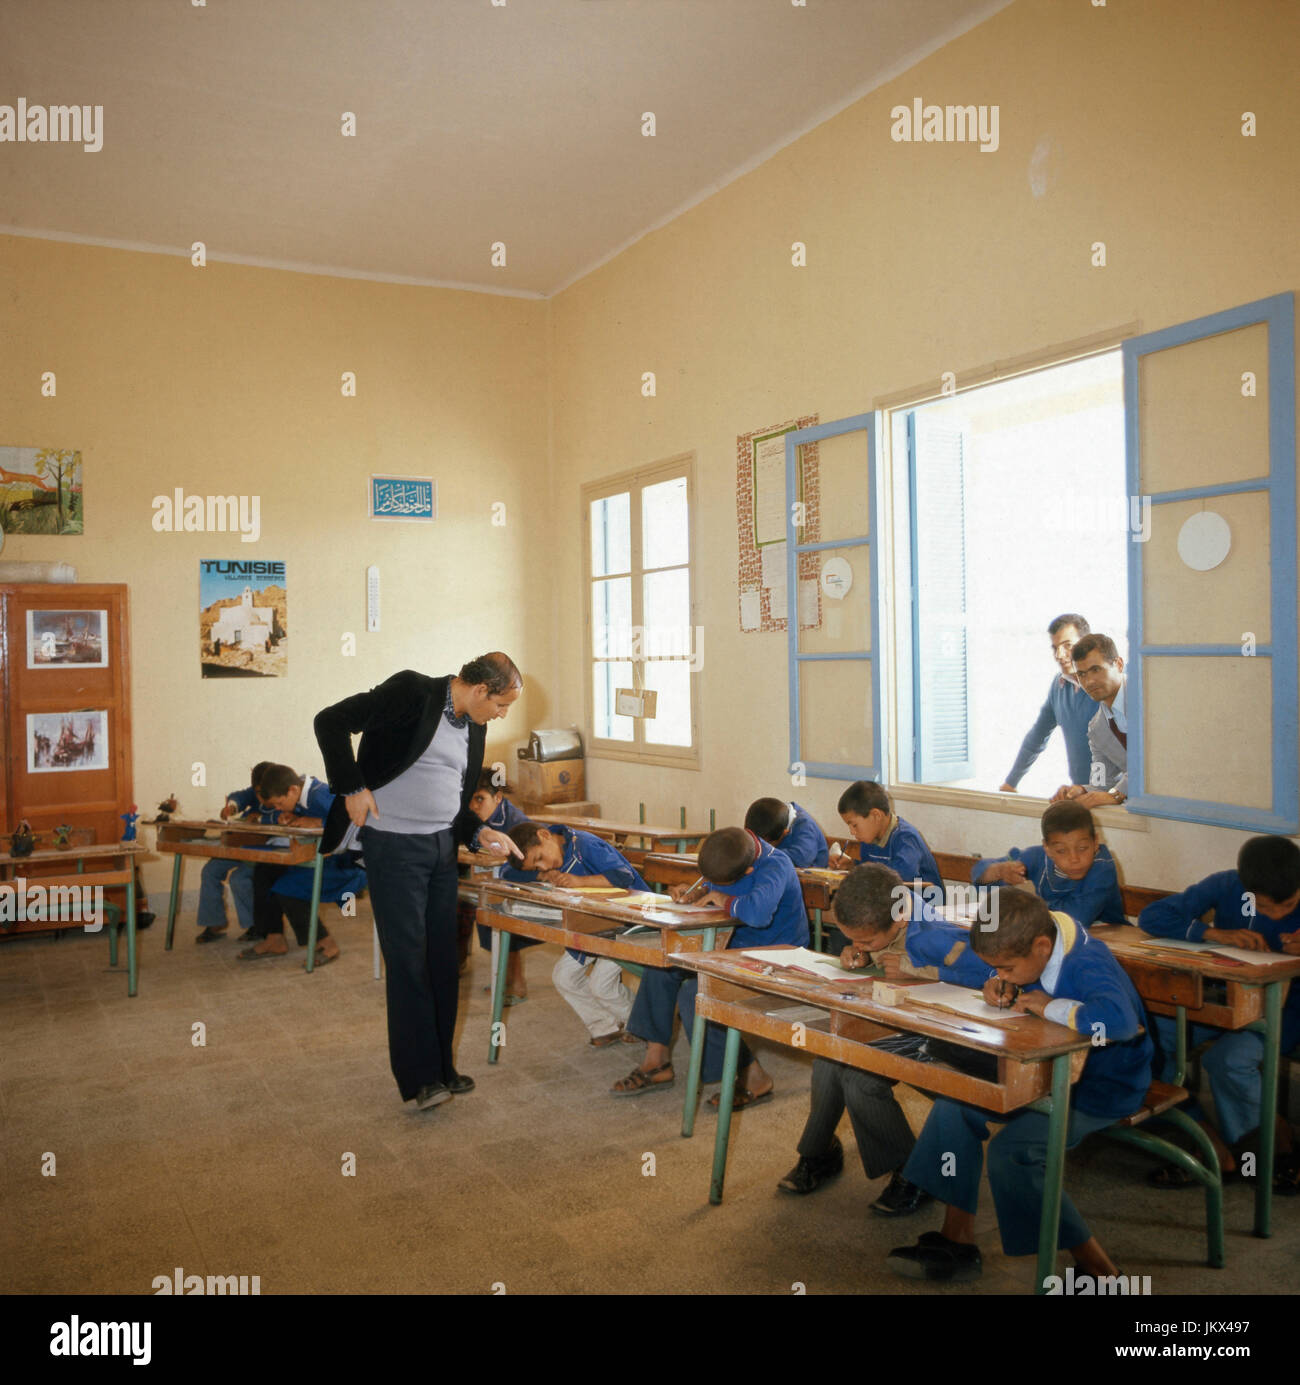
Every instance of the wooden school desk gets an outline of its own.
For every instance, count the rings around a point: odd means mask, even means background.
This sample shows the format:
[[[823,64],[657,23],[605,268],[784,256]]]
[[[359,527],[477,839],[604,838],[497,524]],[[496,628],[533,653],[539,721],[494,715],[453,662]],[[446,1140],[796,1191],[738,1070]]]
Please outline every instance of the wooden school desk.
[[[149,853],[141,843],[133,841],[96,845],[92,844],[37,850],[25,856],[16,857],[9,853],[0,854],[0,884],[12,887],[17,895],[22,880],[24,897],[34,887],[72,889],[125,887],[128,977],[128,996],[135,997],[138,989],[135,868],[137,858]],[[32,932],[84,926],[84,920],[47,919],[18,922],[4,928],[6,932]],[[53,862],[76,862],[74,872],[27,877],[24,872],[32,863],[46,867]],[[108,925],[110,966],[117,966],[117,928],[114,920]],[[86,860],[104,863],[105,868],[85,871]]]
[[[1087,931],[1110,946],[1150,1012],[1175,1018],[1177,1027],[1176,1065],[1172,1085],[1183,1086],[1187,1052],[1187,1020],[1227,1030],[1252,1029],[1264,1035],[1260,1129],[1260,1155],[1255,1192],[1255,1235],[1270,1236],[1282,1005],[1289,981],[1300,974],[1300,956],[1267,965],[1236,964],[1228,959],[1217,960],[1207,953],[1158,946],[1165,940],[1152,938],[1134,925],[1095,925]],[[1222,983],[1223,997],[1210,993],[1207,982]]]
[[[721,1203],[741,1033],[751,1034],[904,1082],[923,1091],[970,1103],[995,1112],[1008,1113],[1050,1097],[1047,1163],[1035,1282],[1039,1293],[1056,1260],[1071,1083],[1080,1076],[1092,1039],[1060,1025],[1030,1016],[1003,1024],[986,1023],[934,1007],[911,1004],[888,1006],[871,1001],[871,982],[830,980],[767,968],[737,950],[721,953],[682,952],[667,961],[700,973],[696,1015],[728,1027],[709,1201]],[[927,1035],[997,1057],[997,1078],[993,1081],[870,1047],[871,1041],[903,1033]],[[812,1005],[825,1012],[821,1018],[804,1020],[801,1031],[790,1020],[767,1014],[777,999]]]
[[[288,866],[313,866],[313,875],[306,971],[313,971],[318,927],[317,922],[324,858],[317,850],[323,828],[273,825],[230,818],[224,821],[174,820],[156,824],[158,852],[175,856],[164,950],[171,950],[179,897],[182,864],[184,857],[219,858],[257,864]],[[265,842],[276,837],[290,838],[288,846],[266,847]]]
[[[536,885],[490,880],[483,883],[477,921],[499,931],[535,938],[596,956],[612,958],[639,975],[646,967],[664,969],[678,964],[674,955],[713,950],[720,930],[729,937],[728,915],[721,907],[685,913],[649,906],[642,908],[626,902],[629,892],[585,895]],[[691,1040],[690,1064],[683,1111],[683,1136],[692,1135],[703,1053],[704,1023],[697,1009]],[[497,1063],[510,948],[500,946],[494,979],[489,1064]],[[551,921],[530,919],[506,912],[513,901],[561,910],[562,918]],[[624,931],[635,924],[641,931],[629,937]]]
[[[832,895],[847,874],[824,868],[797,868],[805,906],[813,919],[814,950],[821,952],[822,942],[823,912],[830,907]],[[674,853],[648,852],[637,868],[648,884],[657,885],[693,884],[699,877],[696,852]]]
[[[562,812],[549,812],[542,814],[533,814],[530,819],[544,825],[554,823],[581,830],[608,840],[621,849],[629,838],[640,838],[652,849],[673,844],[676,852],[686,852],[690,846],[696,845],[709,834],[707,829],[693,830],[644,824],[618,823],[604,819],[566,814]]]

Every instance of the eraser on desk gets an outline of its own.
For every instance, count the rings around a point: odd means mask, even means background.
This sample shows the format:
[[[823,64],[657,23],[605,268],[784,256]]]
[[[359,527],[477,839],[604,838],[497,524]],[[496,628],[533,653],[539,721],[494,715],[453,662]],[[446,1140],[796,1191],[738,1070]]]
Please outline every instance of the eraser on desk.
[[[873,982],[872,999],[877,1003],[888,1005],[897,1005],[902,1003],[908,986],[897,981],[877,979]]]

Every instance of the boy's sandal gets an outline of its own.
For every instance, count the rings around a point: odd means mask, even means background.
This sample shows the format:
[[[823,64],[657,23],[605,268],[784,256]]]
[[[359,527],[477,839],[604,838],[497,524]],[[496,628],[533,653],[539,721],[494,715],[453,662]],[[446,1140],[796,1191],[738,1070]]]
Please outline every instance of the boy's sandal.
[[[244,949],[237,954],[238,960],[255,961],[282,958],[287,955],[287,950],[283,952],[277,951],[258,951],[255,946]]]
[[[760,1094],[755,1094],[747,1089],[743,1089],[737,1086],[733,1099],[732,1108],[733,1112],[742,1110],[748,1107],[765,1102],[772,1099],[774,1095],[774,1087]],[[715,1093],[708,1101],[709,1108],[716,1113],[720,1104],[720,1093]]]
[[[322,947],[318,945],[315,952],[314,965],[315,970],[337,960],[341,955],[341,950],[332,954],[326,953]]]
[[[622,1028],[603,1035],[594,1036],[589,1039],[589,1045],[596,1048],[604,1048],[625,1040],[625,1032]]]
[[[1150,1186],[1165,1190],[1179,1190],[1200,1185],[1186,1169],[1173,1163],[1166,1163],[1148,1173],[1147,1181]],[[1234,1167],[1230,1170],[1220,1170],[1221,1181],[1224,1186],[1241,1181],[1240,1170]]]
[[[528,999],[528,995],[507,994],[503,1002],[504,1006],[512,1006],[524,1002]]]
[[[659,1074],[672,1071],[672,1065],[670,1061],[657,1068],[646,1071],[639,1069],[634,1070],[626,1077],[618,1081],[611,1089],[611,1094],[618,1097],[638,1096],[652,1089],[668,1088],[674,1085],[675,1075],[659,1081],[654,1080]]]
[[[1278,1157],[1274,1173],[1273,1188],[1274,1193],[1281,1196],[1300,1196],[1300,1155],[1292,1153]]]

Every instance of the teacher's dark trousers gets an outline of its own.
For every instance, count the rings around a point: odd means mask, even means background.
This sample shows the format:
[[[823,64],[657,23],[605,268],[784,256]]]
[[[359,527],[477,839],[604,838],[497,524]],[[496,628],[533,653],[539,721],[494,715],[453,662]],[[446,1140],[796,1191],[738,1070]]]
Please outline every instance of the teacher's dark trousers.
[[[450,829],[422,836],[385,832],[368,826],[359,833],[373,912],[386,967],[388,1032],[391,1068],[403,1100],[413,1100],[422,1086],[450,1082],[456,1074],[451,1050],[458,1006],[457,851]]]

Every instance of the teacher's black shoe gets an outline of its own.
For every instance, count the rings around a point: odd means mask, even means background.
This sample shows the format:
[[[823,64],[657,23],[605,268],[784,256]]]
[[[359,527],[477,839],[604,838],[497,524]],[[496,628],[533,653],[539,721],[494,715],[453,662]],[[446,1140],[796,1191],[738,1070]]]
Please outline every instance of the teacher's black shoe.
[[[450,1100],[454,1094],[444,1083],[436,1083],[424,1086],[419,1089],[415,1098],[417,1109],[422,1110],[431,1108]]]
[[[447,1086],[452,1095],[462,1095],[474,1090],[476,1085],[472,1077],[458,1073],[453,1075]]]

